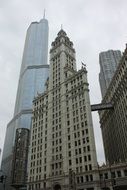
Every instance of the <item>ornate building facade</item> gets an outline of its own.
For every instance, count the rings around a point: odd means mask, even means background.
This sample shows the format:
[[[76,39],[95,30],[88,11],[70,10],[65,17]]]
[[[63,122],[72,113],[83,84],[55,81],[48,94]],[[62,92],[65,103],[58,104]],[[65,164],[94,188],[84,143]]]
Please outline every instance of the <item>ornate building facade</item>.
[[[41,189],[52,189],[56,190],[69,189],[74,189],[76,188],[81,189],[98,190],[99,182],[98,184],[99,178],[97,162],[94,136],[89,95],[89,91],[87,79],[87,72],[85,67],[78,71],[76,69],[75,51],[72,43],[63,30],[60,30],[54,42],[52,42],[52,46],[50,52],[50,70],[49,77],[46,83],[46,91],[35,98],[33,102],[33,113],[31,135],[28,181],[28,190]]]

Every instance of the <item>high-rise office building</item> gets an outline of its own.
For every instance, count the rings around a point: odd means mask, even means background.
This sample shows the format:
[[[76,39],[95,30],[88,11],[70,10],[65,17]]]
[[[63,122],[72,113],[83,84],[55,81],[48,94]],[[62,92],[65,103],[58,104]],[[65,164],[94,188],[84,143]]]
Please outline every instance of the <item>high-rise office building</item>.
[[[36,97],[33,102],[33,112],[31,134],[29,167],[28,178],[28,190],[37,189],[48,189],[59,190],[76,189],[76,185],[81,189],[88,188],[92,190],[98,189],[97,175],[96,172],[91,172],[97,170],[97,162],[95,144],[92,120],[91,113],[91,109],[89,97],[89,92],[87,78],[87,72],[85,67],[78,71],[76,69],[75,48],[74,50],[73,44],[67,36],[65,32],[61,29],[52,45],[50,52],[50,68],[49,77],[46,84],[47,87],[45,92]]]
[[[107,90],[105,96],[102,101],[102,104],[111,103],[113,107],[112,109],[100,111],[99,113],[100,117],[100,121],[103,139],[106,161],[111,164],[116,163],[126,162],[127,160],[127,48],[126,48],[124,53],[118,66],[113,77]]]
[[[105,52],[101,52],[99,56],[100,70],[99,79],[101,91],[102,97],[103,98],[110,83],[113,76],[118,65],[121,58],[121,52],[119,50],[113,51],[115,50],[109,50]]]
[[[32,102],[35,95],[36,97],[37,93],[39,93],[43,92],[45,88],[45,82],[48,76],[49,66],[47,63],[48,51],[48,21],[44,18],[38,22],[33,22],[29,27],[27,32],[24,50],[21,68],[17,93],[15,108],[13,119],[11,120],[7,126],[3,155],[2,162],[2,169],[7,176],[7,181],[10,186],[10,176],[12,176],[11,172],[12,165],[13,153],[13,149],[15,141],[15,139],[16,129],[23,128],[31,129],[30,128],[31,124],[32,108]],[[6,189],[11,190],[9,189],[11,188],[6,186]]]

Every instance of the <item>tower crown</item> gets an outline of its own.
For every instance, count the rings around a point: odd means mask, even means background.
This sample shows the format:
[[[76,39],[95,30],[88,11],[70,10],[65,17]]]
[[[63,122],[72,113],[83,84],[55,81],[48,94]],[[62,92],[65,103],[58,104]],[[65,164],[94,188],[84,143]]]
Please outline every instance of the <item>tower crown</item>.
[[[67,36],[66,32],[62,29],[58,32],[57,36],[60,36],[58,37],[63,36]]]
[[[50,52],[54,49],[61,45],[62,44],[66,45],[67,46],[72,49],[73,52],[75,52],[74,48],[73,47],[73,42],[71,41],[70,40],[66,33],[62,28],[58,33],[56,39],[55,37],[55,41],[53,41],[51,45],[52,45],[51,51]]]

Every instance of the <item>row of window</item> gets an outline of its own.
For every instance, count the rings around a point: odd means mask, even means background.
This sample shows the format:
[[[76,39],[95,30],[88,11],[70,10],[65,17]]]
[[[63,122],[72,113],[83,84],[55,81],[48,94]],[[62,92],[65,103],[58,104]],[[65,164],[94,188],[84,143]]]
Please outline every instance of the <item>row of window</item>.
[[[62,162],[58,162],[54,164],[52,164],[52,170],[55,170],[63,168],[62,167]]]
[[[120,177],[127,176],[127,170],[125,170],[127,169],[123,170],[123,174],[122,176],[122,171],[118,170],[114,171],[106,172],[102,174],[100,174],[100,178],[101,180],[106,179],[108,179]]]
[[[81,176],[77,177],[77,184],[83,183],[86,182],[93,181],[93,175],[91,174],[89,175]]]

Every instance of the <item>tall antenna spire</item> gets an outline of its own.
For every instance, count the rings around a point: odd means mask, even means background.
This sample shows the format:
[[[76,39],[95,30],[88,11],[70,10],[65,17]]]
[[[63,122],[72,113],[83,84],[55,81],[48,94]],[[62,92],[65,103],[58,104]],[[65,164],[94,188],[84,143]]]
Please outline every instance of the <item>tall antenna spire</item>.
[[[61,30],[63,30],[63,25],[61,23]]]
[[[45,12],[46,12],[44,8],[43,20],[44,18],[45,20]]]

